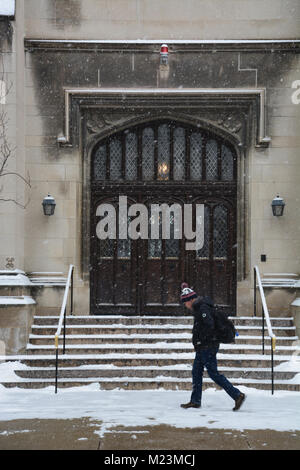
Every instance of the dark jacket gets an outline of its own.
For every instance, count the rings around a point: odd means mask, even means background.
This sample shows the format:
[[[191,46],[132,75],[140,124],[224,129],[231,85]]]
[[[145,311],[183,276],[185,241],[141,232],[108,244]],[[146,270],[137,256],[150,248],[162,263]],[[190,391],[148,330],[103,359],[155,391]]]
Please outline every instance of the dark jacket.
[[[210,297],[204,297],[202,298],[198,297],[193,304],[193,310],[194,320],[192,341],[196,351],[210,348],[214,348],[219,346],[219,342],[214,338],[215,332],[215,325],[213,313],[214,311],[214,305]]]

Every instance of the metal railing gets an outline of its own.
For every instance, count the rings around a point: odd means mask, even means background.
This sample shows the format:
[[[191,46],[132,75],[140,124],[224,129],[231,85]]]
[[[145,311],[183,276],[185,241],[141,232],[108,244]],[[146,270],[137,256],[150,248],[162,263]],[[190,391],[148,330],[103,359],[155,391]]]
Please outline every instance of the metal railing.
[[[276,347],[276,337],[273,332],[270,319],[267,305],[263,287],[259,270],[258,266],[254,266],[254,316],[257,316],[257,288],[258,286],[260,295],[262,307],[262,354],[265,355],[265,321],[267,326],[268,335],[271,341],[271,374],[272,394],[274,394],[274,354]]]
[[[63,326],[63,354],[65,354],[65,347],[66,325],[66,316],[68,296],[69,296],[69,290],[71,294],[70,301],[70,315],[73,315],[73,278],[74,266],[70,265],[62,304],[60,314],[57,330],[55,334],[54,341],[56,354],[55,371],[55,393],[57,393],[58,377],[58,369],[59,347],[59,338],[61,334],[61,330]]]

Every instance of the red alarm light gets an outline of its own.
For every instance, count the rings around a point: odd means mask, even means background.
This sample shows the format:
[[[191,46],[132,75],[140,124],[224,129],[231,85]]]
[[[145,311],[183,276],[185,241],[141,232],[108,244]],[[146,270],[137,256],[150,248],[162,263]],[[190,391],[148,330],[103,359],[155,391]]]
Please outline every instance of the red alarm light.
[[[160,63],[163,65],[167,65],[168,63],[168,46],[167,44],[163,44],[161,45],[160,54]]]

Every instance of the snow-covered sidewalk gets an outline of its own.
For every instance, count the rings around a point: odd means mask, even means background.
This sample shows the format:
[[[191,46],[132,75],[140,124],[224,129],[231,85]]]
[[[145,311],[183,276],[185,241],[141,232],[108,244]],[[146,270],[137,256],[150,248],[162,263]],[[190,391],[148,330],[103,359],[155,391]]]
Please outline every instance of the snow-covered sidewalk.
[[[101,423],[99,435],[103,435],[106,431],[117,426],[152,426],[164,424],[180,428],[199,428],[247,430],[264,429],[270,429],[280,431],[294,431],[300,429],[300,392],[275,391],[273,397],[269,391],[258,390],[241,386],[240,388],[247,396],[245,403],[238,412],[232,412],[233,400],[223,390],[208,389],[203,392],[202,408],[183,410],[179,405],[189,400],[191,393],[184,391],[168,391],[164,390],[146,391],[129,391],[119,390],[107,391],[101,390],[98,384],[91,384],[86,386],[63,389],[59,389],[56,395],[53,387],[42,389],[36,389],[6,388],[0,385],[0,420],[4,421],[28,419],[71,419],[88,417]],[[11,370],[12,363],[0,364],[0,378],[14,373]]]

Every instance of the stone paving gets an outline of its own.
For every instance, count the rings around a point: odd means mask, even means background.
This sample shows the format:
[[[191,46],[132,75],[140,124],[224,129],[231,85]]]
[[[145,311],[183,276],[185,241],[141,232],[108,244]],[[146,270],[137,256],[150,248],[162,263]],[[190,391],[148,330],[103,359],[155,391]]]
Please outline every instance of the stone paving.
[[[259,450],[300,450],[300,431],[284,432],[269,430],[246,430],[240,431],[227,429],[227,430],[199,428],[188,429],[181,429],[165,425],[137,427],[118,427],[108,430],[100,437],[101,422],[84,418],[79,419],[61,420],[52,419],[18,420],[0,422],[0,450],[131,450]]]

